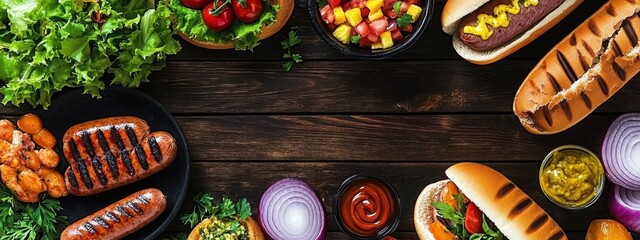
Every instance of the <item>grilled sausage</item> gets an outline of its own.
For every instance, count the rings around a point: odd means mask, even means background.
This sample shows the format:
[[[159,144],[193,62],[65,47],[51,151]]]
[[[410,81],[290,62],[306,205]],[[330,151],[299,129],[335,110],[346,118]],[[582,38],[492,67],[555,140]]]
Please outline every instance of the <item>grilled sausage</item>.
[[[139,191],[120,200],[68,226],[61,235],[61,240],[84,240],[89,239],[93,240],[110,239],[120,239],[138,230],[156,219],[166,208],[166,197],[160,190],[153,188]]]
[[[133,117],[125,117],[123,118],[106,118],[82,123],[71,128],[66,132],[63,139],[64,143],[63,150],[66,158],[70,165],[65,172],[65,181],[70,193],[77,196],[88,196],[109,190],[138,181],[160,171],[168,166],[175,158],[177,151],[177,146],[175,140],[169,133],[162,131],[149,133],[149,127],[143,120]]]
[[[490,37],[484,41],[480,36],[463,32],[465,26],[477,26],[478,14],[494,15],[494,8],[499,5],[511,5],[514,0],[492,0],[463,18],[458,26],[458,36],[460,40],[471,48],[478,51],[484,51],[493,49],[503,45],[522,33],[534,25],[548,14],[560,6],[565,0],[542,0],[535,6],[524,7],[522,3],[519,3],[520,7],[520,12],[514,15],[507,13],[509,20],[509,25],[506,27],[499,27],[495,29],[490,25],[486,24],[488,28],[494,31]]]

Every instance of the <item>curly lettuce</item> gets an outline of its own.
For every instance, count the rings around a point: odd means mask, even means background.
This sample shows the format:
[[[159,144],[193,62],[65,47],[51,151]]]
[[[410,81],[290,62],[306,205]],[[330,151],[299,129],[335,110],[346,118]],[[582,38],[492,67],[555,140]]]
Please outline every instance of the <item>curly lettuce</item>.
[[[187,7],[181,4],[180,0],[167,0],[161,1],[160,5],[167,5],[172,11],[176,24],[174,25],[175,29],[185,34],[190,38],[215,43],[227,43],[233,41],[236,50],[246,50],[253,51],[253,48],[260,44],[258,37],[261,31],[263,25],[270,25],[276,21],[276,15],[279,9],[279,5],[270,5],[267,0],[263,0],[264,9],[262,14],[259,19],[252,23],[243,23],[236,19],[229,28],[222,31],[214,31],[207,28],[202,19],[202,14],[201,10],[195,10]]]
[[[102,80],[127,87],[137,87],[143,82],[148,82],[148,74],[164,67],[167,55],[176,54],[181,48],[178,42],[172,37],[173,33],[170,27],[170,10],[165,6],[155,7],[154,0],[112,0],[108,1],[56,0],[0,0],[0,78],[3,84],[0,89],[3,104],[11,103],[17,106],[25,102],[35,107],[42,106],[46,109],[50,104],[52,95],[66,87],[83,87],[86,94],[90,94],[94,97],[100,97],[100,91],[106,87]],[[99,12],[101,21],[97,20]]]

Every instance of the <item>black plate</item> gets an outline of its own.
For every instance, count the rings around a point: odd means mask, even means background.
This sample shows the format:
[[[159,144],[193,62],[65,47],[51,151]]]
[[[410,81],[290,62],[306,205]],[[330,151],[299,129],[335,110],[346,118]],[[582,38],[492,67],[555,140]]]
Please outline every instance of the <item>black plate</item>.
[[[58,140],[55,150],[61,155],[59,170],[67,169],[68,164],[61,153],[62,145],[60,140],[67,129],[74,125],[85,121],[112,116],[136,116],[146,120],[152,131],[164,130],[170,133],[176,140],[178,147],[176,158],[170,166],[160,172],[141,181],[93,196],[85,197],[68,196],[60,199],[63,209],[61,214],[69,217],[69,224],[92,213],[139,190],[152,187],[160,189],[167,197],[167,208],[157,219],[143,228],[127,237],[127,239],[154,239],[164,231],[176,216],[182,204],[188,188],[190,172],[190,164],[188,150],[183,133],[170,113],[166,110],[156,101],[140,91],[118,87],[108,87],[102,94],[102,99],[92,99],[89,95],[83,94],[81,89],[72,90],[54,98],[50,107],[47,111],[40,111],[38,114],[42,119],[46,128],[52,132]]]

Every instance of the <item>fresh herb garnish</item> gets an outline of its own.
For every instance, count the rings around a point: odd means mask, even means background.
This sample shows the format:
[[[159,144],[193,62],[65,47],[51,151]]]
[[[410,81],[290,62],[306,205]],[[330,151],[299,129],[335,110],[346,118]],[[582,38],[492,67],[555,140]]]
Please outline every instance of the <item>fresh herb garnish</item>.
[[[350,42],[353,44],[359,44],[359,43],[361,39],[362,38],[358,35],[354,35],[356,36],[351,36],[350,38]]]
[[[407,24],[411,24],[413,21],[413,17],[409,14],[404,14],[396,19],[397,26],[400,28],[402,28],[406,26]]]
[[[4,185],[0,184],[0,240],[11,240],[15,239],[32,240],[36,239],[47,240],[59,239],[59,233],[66,224],[67,217],[58,215],[58,213],[62,208],[59,201],[54,199],[45,198],[38,203],[32,204],[25,204],[16,200],[10,192]]]
[[[219,202],[214,202],[214,199],[210,193],[199,193],[194,198],[195,205],[192,212],[188,214],[183,214],[180,218],[181,222],[191,228],[195,227],[200,222],[207,218],[214,217],[224,220],[231,220],[236,216],[241,219],[245,219],[251,216],[251,209],[249,203],[244,198],[235,203],[230,199],[225,197]]]
[[[284,62],[282,63],[283,71],[287,72],[291,70],[294,63],[299,63],[303,62],[302,56],[299,54],[290,52],[292,47],[301,43],[300,39],[297,35],[297,28],[292,27],[286,39],[281,42],[282,48],[286,52],[283,54]]]
[[[163,237],[162,240],[187,240],[188,238],[188,234],[184,233],[177,233],[173,235],[168,235]]]
[[[464,222],[466,211],[466,206],[462,194],[452,195],[456,200],[458,207],[458,209],[444,202],[436,202],[431,204],[436,210],[438,215],[444,219],[449,221],[450,223],[447,229],[462,240],[504,240],[506,239],[502,233],[498,230],[493,230],[490,226],[484,214],[482,214],[483,221],[483,225],[482,225],[484,233],[477,233],[471,234],[465,229]]]
[[[401,11],[401,6],[403,2],[402,1],[398,1],[393,5],[393,9],[396,15],[400,15]]]

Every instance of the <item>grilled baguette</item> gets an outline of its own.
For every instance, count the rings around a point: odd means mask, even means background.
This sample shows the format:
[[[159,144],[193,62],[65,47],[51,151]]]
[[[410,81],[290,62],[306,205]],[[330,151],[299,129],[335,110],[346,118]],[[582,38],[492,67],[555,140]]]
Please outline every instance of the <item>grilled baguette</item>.
[[[531,240],[567,240],[566,235],[556,222],[524,192],[502,174],[484,165],[473,163],[458,163],[447,169],[445,173],[467,198],[473,202],[495,225],[508,239]],[[414,211],[414,222],[419,238],[423,240],[431,240],[435,239],[429,230],[429,225],[434,221],[433,214],[434,208],[430,205],[438,199],[439,190],[450,180],[444,180],[429,185],[425,188],[417,199]]]
[[[640,8],[640,0],[612,0],[607,3],[558,44],[538,63],[526,78],[520,87],[514,99],[513,110],[526,130],[534,134],[552,134],[560,132],[576,124],[618,91],[624,84],[640,71],[640,49],[638,41],[640,34],[640,17],[636,11]]]

